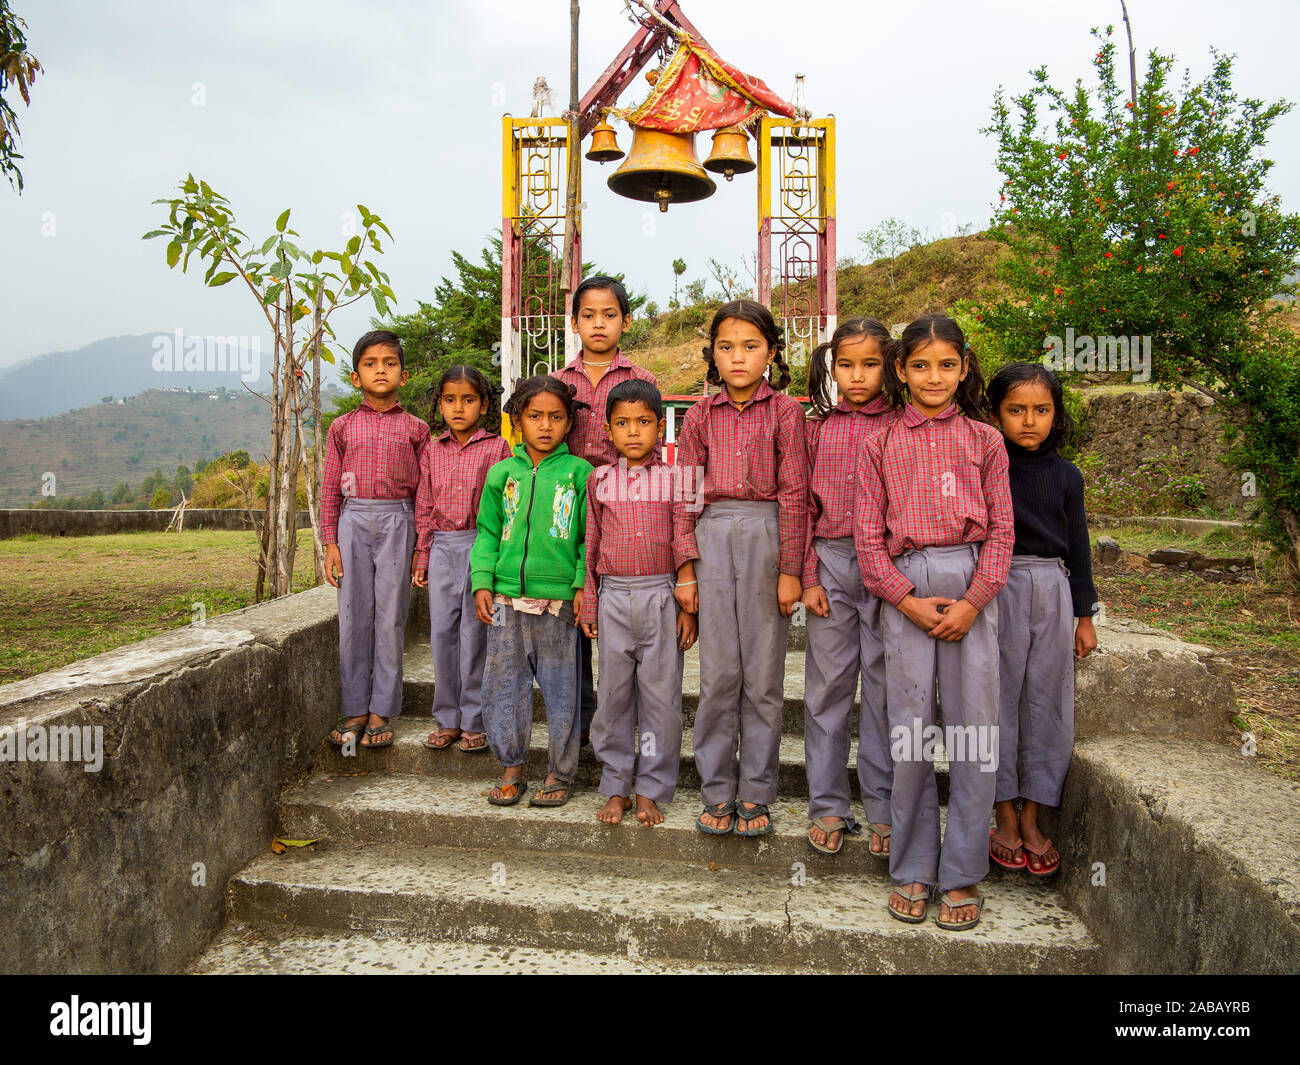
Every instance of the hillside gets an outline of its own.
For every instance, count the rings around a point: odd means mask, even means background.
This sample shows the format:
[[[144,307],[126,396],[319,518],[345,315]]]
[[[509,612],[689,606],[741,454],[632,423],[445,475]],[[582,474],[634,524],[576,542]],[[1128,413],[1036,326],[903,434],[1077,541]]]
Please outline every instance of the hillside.
[[[925,313],[949,311],[958,300],[973,298],[982,290],[994,284],[994,267],[1005,247],[981,234],[943,239],[902,253],[891,264],[884,260],[867,265],[842,265],[838,272],[838,314],[840,321],[852,315],[872,315],[890,326]],[[710,320],[722,301],[715,300],[662,314],[652,321],[635,324],[624,347],[637,353],[637,361],[655,372],[665,394],[693,394],[703,391],[704,369],[701,353]],[[795,386],[804,379],[797,372]]]
[[[105,338],[77,350],[40,355],[0,371],[0,420],[43,417],[97,404],[106,396],[122,397],[160,388],[174,387],[213,390],[222,387],[234,391],[243,391],[239,371],[211,372],[204,370],[162,373],[154,368],[157,337],[175,347],[174,332]],[[272,353],[269,337],[248,339],[245,347],[247,364],[252,367],[255,352],[262,372],[257,381],[249,381],[250,387],[268,390]],[[222,362],[229,366],[227,351],[221,350]],[[258,339],[259,348],[253,348],[253,339]],[[219,365],[214,351],[212,365]],[[212,342],[220,338],[197,338]]]
[[[242,390],[238,392],[214,393],[152,390],[119,402],[93,405],[46,418],[0,421],[0,507],[13,508],[39,502],[42,473],[54,472],[58,493],[84,495],[97,487],[108,493],[121,481],[134,486],[158,466],[169,472],[182,463],[191,467],[200,459],[210,460],[223,452],[241,449],[260,460],[269,444],[269,409],[264,401]]]

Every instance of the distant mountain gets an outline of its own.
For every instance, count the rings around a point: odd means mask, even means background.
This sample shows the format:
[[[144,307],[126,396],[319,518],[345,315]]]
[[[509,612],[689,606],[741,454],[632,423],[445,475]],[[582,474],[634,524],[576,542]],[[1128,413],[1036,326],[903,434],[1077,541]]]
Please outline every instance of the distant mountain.
[[[227,390],[245,392],[240,377],[247,377],[249,386],[264,391],[269,389],[272,360],[269,338],[242,338],[194,337],[172,332],[118,337],[96,341],[80,349],[37,356],[0,371],[0,420],[43,417],[98,404],[105,395],[119,398],[153,389],[175,387],[208,391],[224,386]]]
[[[254,461],[263,461],[269,449],[270,409],[263,400],[241,389],[217,392],[151,390],[114,403],[99,403],[50,417],[0,421],[0,507],[16,508],[40,501],[43,474],[53,472],[58,495],[87,495],[98,487],[108,495],[123,480],[134,489],[159,466],[169,477],[179,464],[193,468],[199,460],[210,460],[225,452],[245,449]],[[329,411],[338,392],[328,389],[322,398],[322,409]]]

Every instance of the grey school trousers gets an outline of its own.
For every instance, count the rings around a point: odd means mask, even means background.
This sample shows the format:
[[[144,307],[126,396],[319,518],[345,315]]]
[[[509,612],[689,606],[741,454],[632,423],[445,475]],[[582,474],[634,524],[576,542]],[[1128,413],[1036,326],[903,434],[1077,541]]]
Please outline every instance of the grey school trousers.
[[[694,730],[694,756],[700,774],[702,801],[709,806],[736,800],[770,805],[776,798],[784,692],[785,656],[790,619],[781,615],[777,593],[779,573],[778,503],[774,502],[723,500],[705,506],[696,524],[698,559],[700,695]]]
[[[432,713],[438,727],[476,733],[483,733],[481,693],[488,627],[478,620],[471,588],[469,556],[478,531],[471,529],[433,533],[428,570],[428,589],[431,624],[431,647],[435,680]]]
[[[805,749],[810,819],[839,816],[853,825],[847,769],[852,705],[861,675],[861,695],[857,768],[868,823],[890,824],[890,793],[894,766],[890,757],[885,682],[885,656],[880,627],[880,601],[867,590],[861,577],[853,537],[833,539],[817,538],[812,542],[818,558],[818,578],[827,596],[831,616],[823,619],[808,610],[805,676]]]
[[[602,769],[599,792],[608,797],[636,794],[657,802],[671,802],[677,782],[681,747],[683,654],[676,645],[677,606],[674,596],[675,574],[626,577],[603,576],[600,581],[598,609],[599,658],[598,699],[600,710],[593,722],[591,742]]]
[[[1073,750],[1074,684],[1072,601],[1065,569],[1059,559],[1013,555],[1008,582],[999,594],[1000,701],[999,726],[1000,753],[996,793],[996,801],[1024,798],[1047,806],[1058,806]]]
[[[940,892],[980,883],[988,873],[988,833],[996,782],[998,702],[998,607],[996,599],[980,611],[968,634],[956,643],[934,639],[890,604],[882,608],[882,631],[886,655],[887,707],[894,772],[891,799],[892,827],[889,874],[896,884],[937,884]],[[962,598],[969,586],[978,554],[973,544],[908,551],[894,560],[895,567],[915,585],[914,596]],[[943,724],[950,769],[950,788],[946,832],[940,849],[940,812],[933,762],[933,727],[936,723],[936,694],[942,701]]]
[[[347,718],[371,714],[390,719],[400,715],[402,696],[402,656],[411,585],[411,564],[415,543],[414,505],[411,499],[384,500],[347,497],[338,524],[338,544],[344,572],[338,588],[342,712]]]

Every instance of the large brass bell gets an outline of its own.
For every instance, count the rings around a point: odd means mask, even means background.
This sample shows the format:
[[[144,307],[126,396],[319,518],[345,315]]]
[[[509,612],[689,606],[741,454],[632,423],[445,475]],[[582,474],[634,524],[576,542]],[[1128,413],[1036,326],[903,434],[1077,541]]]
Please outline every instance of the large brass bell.
[[[615,129],[602,117],[601,121],[593,128],[591,147],[585,154],[585,158],[602,164],[622,158],[625,153],[617,144]]]
[[[749,173],[757,167],[748,152],[748,134],[740,125],[720,128],[714,133],[711,154],[703,164],[705,169],[715,173],[722,173],[729,182],[736,173]]]
[[[693,202],[706,198],[715,192],[716,184],[699,163],[695,150],[693,133],[679,133],[634,127],[633,141],[627,159],[608,179],[609,189],[629,199],[658,203],[660,211],[667,211],[669,204]]]

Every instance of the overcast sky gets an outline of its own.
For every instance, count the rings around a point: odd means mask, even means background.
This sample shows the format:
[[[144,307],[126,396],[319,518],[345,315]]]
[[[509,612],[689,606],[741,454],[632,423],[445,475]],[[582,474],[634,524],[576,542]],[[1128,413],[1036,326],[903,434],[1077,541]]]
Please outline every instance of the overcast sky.
[[[382,257],[403,311],[411,311],[451,269],[450,250],[475,254],[500,222],[501,114],[528,115],[534,77],[545,75],[559,105],[567,101],[568,0],[353,0],[12,0],[28,24],[29,48],[43,64],[30,109],[20,108],[25,189],[21,197],[0,182],[0,365],[116,335],[182,329],[191,334],[248,335],[265,329],[256,306],[238,281],[216,291],[164,265],[164,242],[138,239],[163,220],[163,208],[150,205],[191,171],[230,198],[241,226],[255,238],[269,233],[284,207],[307,247],[339,248],[343,214],[360,201],[382,216],[397,240]],[[1024,90],[1030,68],[1044,62],[1058,86],[1090,74],[1090,25],[1121,24],[1119,1],[945,0],[906,4],[834,0],[683,0],[683,9],[722,57],[789,97],[796,71],[805,71],[809,108],[837,116],[840,255],[857,254],[856,234],[891,214],[939,236],[946,218],[983,225],[999,185],[992,142],[981,134],[996,86]],[[584,255],[664,303],[672,288],[671,260],[687,260],[686,280],[705,276],[708,256],[735,264],[755,246],[754,178],[739,176],[706,202],[653,215],[653,233],[643,233],[646,205],[618,198],[604,186],[612,168],[584,162]],[[1292,0],[1130,0],[1141,71],[1149,47],[1172,53],[1199,78],[1208,69],[1210,46],[1238,55],[1235,84],[1241,96],[1300,98],[1294,43],[1300,39],[1300,6]],[[620,0],[582,0],[580,79],[585,91],[633,32]],[[1274,126],[1272,184],[1289,210],[1300,210],[1300,112]],[[368,327],[368,311],[350,310],[335,326],[346,341]],[[646,86],[639,78],[620,102],[639,102]]]

